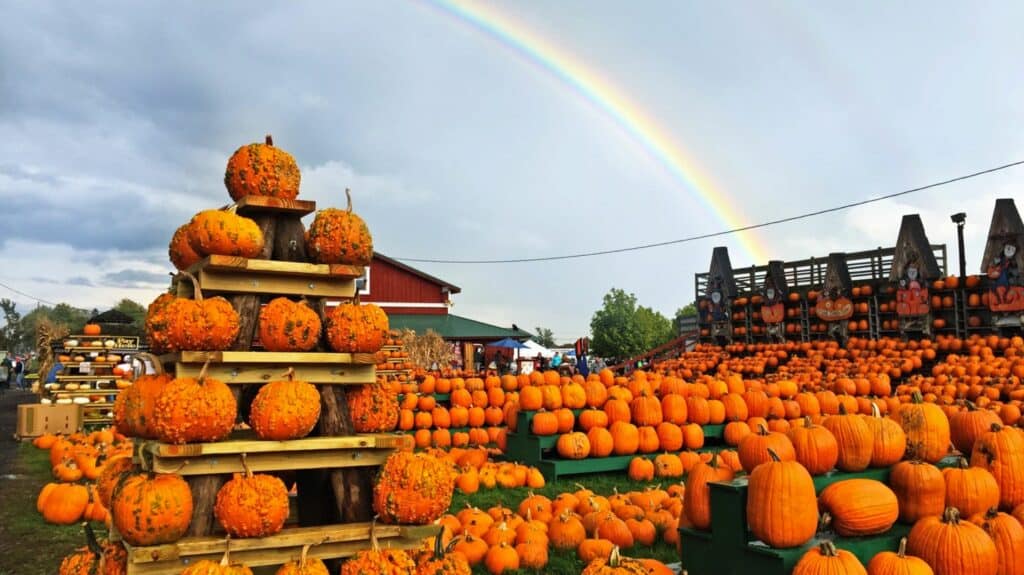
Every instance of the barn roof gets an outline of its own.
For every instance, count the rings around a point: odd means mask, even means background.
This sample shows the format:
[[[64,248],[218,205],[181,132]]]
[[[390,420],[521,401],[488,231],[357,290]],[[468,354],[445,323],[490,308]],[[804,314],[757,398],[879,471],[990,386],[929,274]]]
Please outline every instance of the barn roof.
[[[418,269],[414,268],[395,259],[386,256],[378,252],[374,251],[373,258],[383,261],[395,267],[412,274],[437,285],[448,288],[449,292],[453,294],[461,293],[461,288],[450,283],[428,274]]]
[[[390,329],[402,329],[407,328],[421,334],[429,330],[433,330],[445,339],[478,341],[485,340],[497,340],[509,337],[519,340],[529,338],[533,335],[517,327],[513,329],[497,326],[451,314],[388,314]]]

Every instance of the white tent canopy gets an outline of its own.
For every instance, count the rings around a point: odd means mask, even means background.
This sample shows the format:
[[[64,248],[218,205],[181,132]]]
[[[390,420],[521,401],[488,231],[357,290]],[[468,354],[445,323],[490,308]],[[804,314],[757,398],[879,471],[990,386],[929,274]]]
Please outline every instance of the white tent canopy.
[[[549,359],[553,357],[555,353],[553,350],[548,349],[532,340],[528,340],[523,343],[525,347],[518,350],[518,357],[524,359],[530,359],[534,358],[539,354],[544,358]]]

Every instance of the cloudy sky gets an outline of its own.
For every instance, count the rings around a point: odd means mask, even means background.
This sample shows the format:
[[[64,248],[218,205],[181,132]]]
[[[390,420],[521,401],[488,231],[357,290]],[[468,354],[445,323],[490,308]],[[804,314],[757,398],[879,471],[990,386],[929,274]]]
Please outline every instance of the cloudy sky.
[[[5,3],[0,44],[0,281],[39,299],[102,308],[125,296],[148,302],[167,282],[166,245],[172,231],[197,211],[227,203],[222,177],[227,157],[239,146],[273,132],[277,144],[295,154],[303,170],[301,195],[322,205],[340,204],[344,187],[353,188],[357,210],[369,222],[378,250],[393,257],[455,259],[534,257],[621,247],[722,230],[728,223],[638,137],[571,84],[490,33],[434,2],[388,0],[369,2],[241,3]],[[709,182],[702,190],[740,222],[753,223],[910,188],[1024,158],[1023,6],[1018,3],[921,3],[641,2],[588,1],[490,2],[480,5],[576,61],[665,133],[672,147]],[[500,265],[422,264],[424,270],[463,287],[453,312],[494,323],[552,327],[560,340],[583,336],[604,292],[620,286],[667,315],[693,298],[693,273],[706,270],[714,245],[729,245],[734,267],[764,263],[735,236],[643,251],[561,262]],[[968,212],[968,263],[976,271],[995,197],[1021,197],[1024,167],[822,218],[757,231],[748,238],[760,253],[786,260],[893,244],[901,213],[921,213],[932,242],[956,245],[949,213]],[[34,300],[0,289],[27,309]]]

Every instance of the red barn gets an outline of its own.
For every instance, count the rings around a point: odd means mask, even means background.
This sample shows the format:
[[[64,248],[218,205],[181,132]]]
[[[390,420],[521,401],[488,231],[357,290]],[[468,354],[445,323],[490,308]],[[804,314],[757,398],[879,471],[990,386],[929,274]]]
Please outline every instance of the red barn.
[[[376,252],[366,276],[358,281],[360,301],[374,303],[384,309],[389,317],[390,326],[394,329],[408,328],[421,334],[430,328],[449,341],[467,344],[484,344],[511,337],[520,340],[528,339],[532,335],[514,325],[508,329],[448,313],[452,304],[450,296],[461,292],[460,287]]]

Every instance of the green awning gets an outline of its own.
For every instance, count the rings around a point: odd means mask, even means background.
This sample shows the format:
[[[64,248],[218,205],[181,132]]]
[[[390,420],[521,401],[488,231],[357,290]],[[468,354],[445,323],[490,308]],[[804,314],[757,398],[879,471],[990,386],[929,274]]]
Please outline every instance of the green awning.
[[[423,334],[428,330],[432,330],[448,340],[485,341],[508,338],[527,339],[533,336],[529,333],[521,329],[505,328],[450,314],[389,314],[390,329],[409,329],[414,331],[418,334]]]

